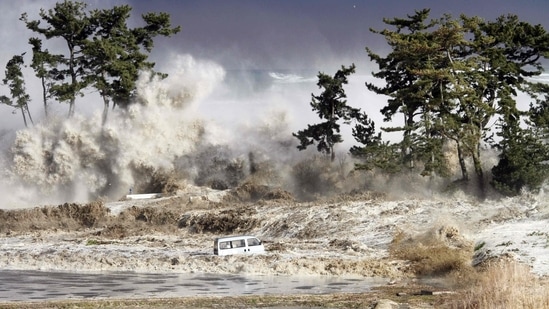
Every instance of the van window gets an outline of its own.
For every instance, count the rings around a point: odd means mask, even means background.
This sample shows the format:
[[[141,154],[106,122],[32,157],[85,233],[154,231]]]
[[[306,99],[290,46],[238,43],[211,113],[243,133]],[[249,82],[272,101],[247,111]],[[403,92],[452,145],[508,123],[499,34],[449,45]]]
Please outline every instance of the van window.
[[[231,242],[229,241],[224,241],[219,243],[219,248],[222,249],[230,249],[231,247]]]
[[[232,247],[235,248],[245,247],[245,243],[244,239],[240,239],[242,240],[238,240],[232,241]]]
[[[250,238],[246,241],[248,241],[248,246],[257,246],[261,244],[262,243],[258,240],[260,239],[254,238]]]

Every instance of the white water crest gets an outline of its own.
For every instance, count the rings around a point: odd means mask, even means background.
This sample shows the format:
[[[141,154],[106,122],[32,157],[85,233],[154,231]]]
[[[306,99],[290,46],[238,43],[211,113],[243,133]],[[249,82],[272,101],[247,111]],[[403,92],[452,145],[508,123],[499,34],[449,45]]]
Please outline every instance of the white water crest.
[[[188,55],[174,57],[168,79],[162,80],[144,71],[138,81],[137,103],[130,105],[128,109],[115,109],[110,111],[107,123],[101,127],[101,111],[88,115],[78,114],[68,119],[60,116],[45,120],[32,127],[17,131],[9,150],[8,158],[3,160],[6,177],[3,186],[10,194],[3,193],[9,198],[4,199],[1,208],[12,208],[20,205],[29,206],[33,203],[48,203],[72,201],[84,201],[101,196],[115,198],[120,196],[130,188],[146,180],[147,176],[159,171],[171,171],[174,167],[175,159],[193,152],[199,143],[208,143],[204,138],[207,127],[201,119],[192,112],[191,104],[199,104],[201,100],[208,96],[223,79],[225,73],[222,67],[212,62],[197,60]],[[16,192],[25,192],[18,197]]]
[[[287,74],[276,72],[269,72],[269,76],[275,80],[276,82],[283,83],[308,83],[317,81],[316,77],[308,77],[310,78],[305,77],[295,74]]]

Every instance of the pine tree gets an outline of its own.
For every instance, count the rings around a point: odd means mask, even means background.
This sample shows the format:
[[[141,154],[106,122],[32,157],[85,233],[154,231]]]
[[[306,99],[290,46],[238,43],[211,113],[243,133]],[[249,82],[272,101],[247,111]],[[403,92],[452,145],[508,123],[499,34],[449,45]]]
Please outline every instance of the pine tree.
[[[348,67],[343,66],[333,77],[323,73],[318,73],[318,87],[325,90],[321,94],[316,96],[312,93],[312,100],[310,104],[312,108],[324,122],[318,124],[310,125],[305,129],[292,134],[301,141],[297,148],[304,151],[310,145],[317,143],[317,150],[329,156],[333,162],[335,158],[334,145],[343,141],[340,131],[340,126],[339,121],[343,120],[344,123],[349,123],[360,111],[347,105],[346,96],[343,86],[348,83],[348,76],[355,72],[355,64]]]
[[[401,156],[413,167],[414,160],[422,161],[425,167],[421,174],[429,175],[433,172],[444,176],[445,159],[442,151],[445,144],[451,141],[455,144],[462,173],[462,179],[469,180],[466,159],[470,157],[482,193],[484,193],[484,169],[480,154],[482,145],[491,133],[490,125],[499,112],[501,121],[509,119],[500,113],[507,107],[510,111],[516,107],[516,95],[520,91],[533,95],[540,92],[527,78],[541,74],[542,70],[540,59],[549,56],[549,36],[541,26],[534,26],[520,21],[513,15],[499,17],[495,22],[487,22],[477,17],[470,18],[463,15],[458,19],[453,19],[449,14],[426,23],[429,10],[423,10],[405,19],[384,20],[387,24],[395,26],[396,30],[373,31],[384,36],[392,50],[386,57],[382,57],[367,49],[371,59],[378,63],[380,71],[374,73],[374,77],[383,78],[387,84],[383,87],[367,84],[369,90],[389,96],[388,105],[381,110],[387,120],[391,120],[398,112],[404,116],[404,125],[400,127],[384,128],[385,131],[402,131]],[[500,124],[500,135],[511,139],[524,138],[520,131]]]
[[[22,72],[21,67],[24,63],[23,54],[13,56],[8,62],[6,66],[5,77],[2,81],[4,85],[8,85],[11,95],[11,99],[6,96],[0,96],[0,102],[20,110],[22,115],[25,127],[28,127],[27,117],[32,124],[33,122],[28,105],[31,97],[27,94]]]

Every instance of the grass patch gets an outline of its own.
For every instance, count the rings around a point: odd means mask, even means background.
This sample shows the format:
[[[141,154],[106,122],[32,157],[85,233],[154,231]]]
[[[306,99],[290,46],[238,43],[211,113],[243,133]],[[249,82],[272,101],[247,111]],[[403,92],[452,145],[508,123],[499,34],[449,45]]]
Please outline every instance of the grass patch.
[[[99,241],[95,239],[88,239],[86,243],[86,246],[100,245],[101,244],[100,241]]]
[[[530,309],[549,309],[549,281],[544,281],[534,275],[528,265],[522,264],[509,257],[494,259],[477,268],[472,267],[470,261],[473,252],[481,249],[485,246],[484,242],[479,243],[469,249],[465,246],[458,246],[454,243],[448,242],[436,229],[423,234],[412,237],[402,232],[396,233],[390,248],[391,254],[395,257],[411,261],[412,270],[419,276],[438,276],[448,279],[446,284],[457,289],[455,295],[438,304],[440,308],[467,309],[494,309],[499,308]],[[505,241],[501,246],[510,246]],[[541,236],[536,233],[531,236]]]
[[[86,246],[94,246],[101,245],[112,244],[112,241],[106,241],[95,239],[88,239],[86,242]]]
[[[475,252],[480,250],[487,244],[483,241],[478,243],[477,243],[474,248],[474,250]]]
[[[465,309],[482,308],[486,309],[507,308],[524,309],[528,308],[535,309],[549,309],[549,282],[544,282],[532,274],[528,266],[513,260],[500,260],[492,263],[483,271],[478,273],[478,279],[471,287],[460,294],[459,299],[454,299],[452,306],[447,308]]]
[[[468,273],[472,270],[471,261],[473,247],[465,243],[456,243],[456,241],[448,241],[448,236],[444,233],[438,233],[443,229],[437,229],[415,237],[410,236],[400,232],[394,237],[390,247],[390,253],[394,257],[412,262],[412,271],[418,276],[442,276],[454,273],[464,274]],[[452,237],[456,237],[455,233]]]

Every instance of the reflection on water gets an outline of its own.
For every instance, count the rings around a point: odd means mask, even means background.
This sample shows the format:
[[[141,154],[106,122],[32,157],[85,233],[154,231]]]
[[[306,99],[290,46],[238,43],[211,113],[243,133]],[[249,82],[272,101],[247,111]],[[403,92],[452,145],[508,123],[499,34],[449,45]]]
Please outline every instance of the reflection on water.
[[[242,295],[254,294],[258,295],[299,293],[314,294],[324,294],[340,292],[363,292],[369,290],[372,286],[384,284],[387,280],[367,278],[356,278],[313,276],[301,276],[297,277],[287,276],[231,275],[209,274],[172,274],[112,273],[73,273],[2,270],[0,274],[0,301],[21,301],[53,299],[119,298],[168,297]]]

